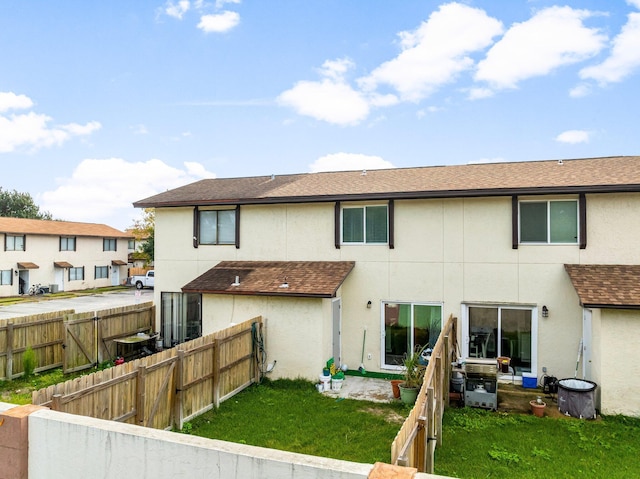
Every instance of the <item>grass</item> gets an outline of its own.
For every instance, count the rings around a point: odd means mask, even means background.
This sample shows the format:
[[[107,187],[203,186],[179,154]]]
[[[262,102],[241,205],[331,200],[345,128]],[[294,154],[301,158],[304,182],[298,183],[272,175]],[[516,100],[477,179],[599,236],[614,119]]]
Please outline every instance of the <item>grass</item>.
[[[436,473],[461,478],[507,478],[512,479],[538,477],[569,478],[625,478],[637,476],[638,464],[637,456],[640,449],[640,419],[617,416],[611,416],[592,421],[569,418],[538,418],[531,415],[498,413],[473,408],[451,409],[446,410],[443,422],[443,447],[436,450]]]
[[[210,411],[188,423],[183,431],[194,435],[269,448],[363,463],[390,462],[390,446],[409,410],[400,403],[386,404],[329,397],[318,393],[312,383],[305,380],[266,380],[261,384],[252,386],[234,397],[222,403],[219,409]]]
[[[568,478],[621,478],[636,477],[640,447],[640,418],[609,416],[593,421],[570,418],[535,417],[529,414],[497,413],[481,409],[452,407],[446,410],[443,421],[443,447],[436,449],[436,474],[466,479],[477,478],[513,479],[537,477]],[[400,403],[386,404],[335,398],[318,394],[312,383],[304,380],[265,381],[261,384],[255,385],[222,403],[219,409],[210,411],[186,424],[182,432],[204,437],[362,463],[389,462],[391,443],[409,410]],[[31,391],[64,381],[80,374],[64,376],[60,368],[30,376],[0,383],[0,401],[16,404],[30,404]]]

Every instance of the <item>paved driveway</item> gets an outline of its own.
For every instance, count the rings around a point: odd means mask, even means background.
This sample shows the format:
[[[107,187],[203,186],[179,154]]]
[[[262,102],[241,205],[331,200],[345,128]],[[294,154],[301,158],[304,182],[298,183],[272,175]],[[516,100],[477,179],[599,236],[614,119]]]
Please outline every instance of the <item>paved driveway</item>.
[[[0,319],[6,319],[62,310],[74,310],[78,312],[96,311],[147,302],[153,301],[153,290],[148,289],[142,290],[137,290],[133,288],[129,290],[122,290],[114,292],[79,296],[60,299],[50,299],[47,296],[34,298],[34,301],[27,301],[17,304],[0,306]]]

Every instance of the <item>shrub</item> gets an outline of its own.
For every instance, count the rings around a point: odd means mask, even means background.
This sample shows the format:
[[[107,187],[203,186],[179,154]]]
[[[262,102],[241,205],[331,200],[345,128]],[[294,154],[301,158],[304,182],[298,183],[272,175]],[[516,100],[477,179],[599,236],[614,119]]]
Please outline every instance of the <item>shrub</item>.
[[[34,373],[36,366],[36,357],[35,353],[29,345],[23,354],[23,361],[24,377],[27,378],[31,377]]]

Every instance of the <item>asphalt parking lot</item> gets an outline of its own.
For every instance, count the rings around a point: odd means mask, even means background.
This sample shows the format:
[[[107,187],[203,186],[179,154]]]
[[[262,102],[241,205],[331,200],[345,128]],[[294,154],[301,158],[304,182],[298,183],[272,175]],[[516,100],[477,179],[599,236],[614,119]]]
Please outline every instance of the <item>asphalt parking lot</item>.
[[[0,319],[7,319],[44,313],[65,310],[73,310],[77,312],[97,311],[107,309],[138,304],[153,301],[155,292],[151,289],[138,290],[132,288],[127,290],[120,290],[112,292],[77,296],[58,299],[52,299],[46,295],[32,298],[34,300],[8,305],[0,305]]]

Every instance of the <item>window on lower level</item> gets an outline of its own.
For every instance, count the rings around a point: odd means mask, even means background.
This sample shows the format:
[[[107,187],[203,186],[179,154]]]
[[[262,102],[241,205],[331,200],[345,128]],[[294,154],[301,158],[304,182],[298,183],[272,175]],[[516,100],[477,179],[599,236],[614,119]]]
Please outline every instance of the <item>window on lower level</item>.
[[[208,245],[231,245],[235,244],[236,240],[235,236],[236,232],[236,210],[201,210],[199,213],[199,244]]]
[[[101,279],[108,278],[108,266],[96,266],[95,269],[95,279]]]
[[[578,202],[574,200],[551,200],[549,201],[523,201],[519,203],[520,237],[520,243],[573,244],[578,244]]]
[[[12,275],[13,271],[11,270],[1,270],[0,273],[0,285],[9,285],[13,284],[12,281]]]
[[[201,298],[201,294],[189,293],[181,293],[161,292],[161,335],[164,347],[172,347],[178,344],[200,337],[202,333]]]
[[[25,235],[5,235],[5,251],[25,251]]]
[[[104,238],[103,241],[103,251],[116,251],[117,243],[117,242],[116,238]]]
[[[84,280],[84,267],[70,267],[69,270],[69,281],[80,280]]]
[[[377,206],[351,207],[343,207],[342,212],[342,242],[346,244],[386,244],[388,241],[388,207],[385,205]]]

